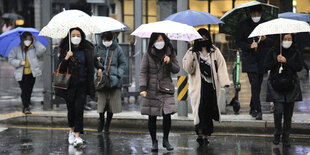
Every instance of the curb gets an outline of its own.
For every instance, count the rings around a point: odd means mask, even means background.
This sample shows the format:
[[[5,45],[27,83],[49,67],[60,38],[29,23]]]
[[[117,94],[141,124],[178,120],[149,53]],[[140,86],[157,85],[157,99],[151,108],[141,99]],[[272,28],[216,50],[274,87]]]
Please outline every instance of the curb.
[[[224,133],[249,133],[272,134],[274,131],[274,125],[273,121],[266,119],[260,121],[256,120],[235,119],[241,117],[247,117],[244,115],[238,115],[240,116],[233,115],[229,116],[226,115],[221,122],[214,122],[214,131]],[[41,126],[63,127],[67,127],[67,120],[66,113],[45,113],[35,112],[31,115],[16,115],[15,117],[11,117],[3,119],[0,119],[0,124],[11,125]],[[111,128],[130,129],[147,131],[148,117],[139,115],[140,116],[131,113],[131,115],[127,114],[119,115],[114,116],[111,124]],[[178,117],[174,115],[172,118],[172,125],[171,129],[174,131],[190,132],[194,132],[194,127],[193,120],[191,116],[187,117]],[[294,121],[296,122],[292,122],[291,134],[303,134],[310,135],[310,122],[305,121],[303,122],[298,122]],[[88,113],[84,115],[84,127],[96,129],[99,121],[97,113]],[[161,130],[162,122],[162,118],[158,117],[157,123],[159,131]]]

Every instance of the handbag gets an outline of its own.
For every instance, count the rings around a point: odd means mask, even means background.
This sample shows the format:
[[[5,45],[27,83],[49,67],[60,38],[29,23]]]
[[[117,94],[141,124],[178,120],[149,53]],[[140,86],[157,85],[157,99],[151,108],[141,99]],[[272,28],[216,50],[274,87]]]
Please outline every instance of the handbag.
[[[168,83],[164,81],[159,80],[158,87],[158,91],[162,93],[170,94],[174,94],[175,91],[174,88],[173,84],[170,82]]]
[[[109,71],[111,65],[112,59],[114,52],[114,50],[112,50],[112,52],[109,63],[107,70],[105,74],[100,76],[97,76],[95,80],[95,87],[96,91],[103,91],[105,89],[110,88],[110,84]]]
[[[69,75],[69,70],[67,67],[67,72],[63,73],[61,73],[59,72],[61,64],[61,62],[58,66],[57,70],[58,71],[54,72],[53,77],[53,87],[56,88],[65,90],[68,89],[70,81],[71,75],[70,73]]]
[[[293,90],[295,86],[296,81],[293,76],[292,74],[288,73],[288,71],[285,71],[281,73],[278,73],[275,75],[271,81],[272,86],[276,91],[281,92],[287,92]]]

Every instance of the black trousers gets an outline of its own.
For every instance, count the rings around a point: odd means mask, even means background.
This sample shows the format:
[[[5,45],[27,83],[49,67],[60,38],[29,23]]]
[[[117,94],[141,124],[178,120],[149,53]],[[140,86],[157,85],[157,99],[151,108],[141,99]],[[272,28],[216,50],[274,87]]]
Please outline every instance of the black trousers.
[[[274,116],[275,132],[275,136],[279,136],[283,133],[284,136],[283,135],[284,139],[286,137],[288,138],[290,133],[291,127],[291,122],[293,114],[294,106],[294,102],[288,103],[282,103],[276,102],[278,103],[274,103],[275,107]],[[284,115],[284,117],[283,132],[282,131],[282,119]]]
[[[251,87],[251,97],[250,106],[251,110],[256,110],[257,112],[261,112],[261,106],[260,97],[261,87],[263,79],[263,73],[255,73],[249,72],[248,75],[249,80]]]
[[[149,116],[148,123],[148,128],[153,142],[154,141],[156,140],[156,132],[157,128],[156,126],[157,116]],[[171,115],[169,114],[165,115],[163,115],[163,130],[164,134],[163,139],[167,139],[168,140],[169,133],[171,128]]]
[[[86,104],[87,88],[87,83],[85,82],[83,83],[79,83],[75,85],[69,87],[68,92],[67,100],[68,118],[68,124],[70,128],[73,128],[74,126],[74,132],[81,132],[79,133],[83,134],[83,119],[84,105]]]
[[[198,115],[200,120],[199,124],[195,125],[195,130],[197,135],[203,134],[204,135],[208,135],[210,136],[213,132],[213,119],[215,120],[219,120],[219,113],[217,105],[216,91],[213,87],[213,85],[212,83],[208,83],[203,79],[202,78],[201,85],[201,96],[200,103],[198,111]]]
[[[19,81],[19,83],[21,90],[21,97],[23,105],[24,108],[28,108],[30,104],[31,100],[31,96],[35,82],[36,78],[32,76],[34,75],[30,74],[27,74],[29,75],[23,75],[22,80],[23,81]]]

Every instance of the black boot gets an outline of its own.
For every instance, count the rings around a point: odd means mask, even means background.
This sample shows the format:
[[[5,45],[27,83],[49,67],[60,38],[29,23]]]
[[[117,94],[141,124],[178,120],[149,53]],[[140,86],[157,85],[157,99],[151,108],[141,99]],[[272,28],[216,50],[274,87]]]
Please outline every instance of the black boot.
[[[284,132],[282,136],[282,139],[283,147],[290,147],[289,134],[288,132]]]
[[[256,118],[256,120],[262,120],[262,112],[258,112]]]
[[[274,136],[273,144],[278,145],[280,142],[280,135],[282,134],[279,134],[275,133]]]
[[[152,146],[151,151],[154,152],[158,152],[158,140],[152,140]]]
[[[275,128],[274,137],[273,144],[278,145],[280,141],[280,137],[282,133],[282,116],[281,112],[280,114],[276,111],[275,110],[274,117],[274,122]]]
[[[104,119],[104,113],[99,113],[99,117],[100,116],[97,130],[98,132],[102,132],[102,131],[104,127],[105,120]]]
[[[255,118],[257,115],[257,111],[256,110],[252,110],[252,108],[249,113],[251,116]]]
[[[196,140],[199,144],[199,145],[203,145],[204,143],[203,137],[202,136],[198,136]]]
[[[104,132],[106,134],[110,134],[109,127],[110,129],[110,125],[113,115],[113,113],[107,112],[107,120],[105,125]]]
[[[169,151],[173,150],[174,149],[170,144],[168,140],[169,139],[163,139],[163,147],[167,149]]]
[[[203,139],[204,145],[208,145],[210,143],[208,138],[206,137],[204,138]]]

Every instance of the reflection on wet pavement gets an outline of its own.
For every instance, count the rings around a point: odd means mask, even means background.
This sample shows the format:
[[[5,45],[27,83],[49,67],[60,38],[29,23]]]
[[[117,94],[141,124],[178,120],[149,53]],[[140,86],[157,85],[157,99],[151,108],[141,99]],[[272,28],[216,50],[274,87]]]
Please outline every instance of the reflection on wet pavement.
[[[170,143],[175,147],[175,151],[167,151],[162,146],[162,133],[158,133],[157,137],[159,141],[159,153],[150,153],[151,143],[150,136],[146,133],[140,133],[113,132],[109,135],[100,134],[96,132],[88,131],[83,136],[86,143],[80,148],[75,148],[67,142],[67,130],[55,130],[51,128],[50,130],[43,130],[33,129],[29,129],[25,129],[11,128],[0,133],[1,139],[0,148],[1,154],[105,154],[109,155],[128,154],[172,154],[185,155],[189,154],[193,155],[208,154],[213,155],[223,154],[227,155],[242,154],[273,154],[277,155],[284,154],[292,154],[297,155],[301,154],[306,155],[310,150],[309,137],[297,138],[293,138],[291,141],[292,146],[288,149],[283,149],[281,143],[277,146],[272,144],[272,138],[270,135],[264,136],[255,136],[257,135],[243,136],[234,135],[226,136],[213,136],[210,138],[211,144],[204,146],[199,146],[196,141],[196,136],[189,133],[171,133],[170,138]]]

